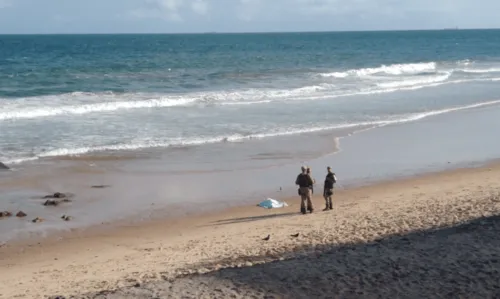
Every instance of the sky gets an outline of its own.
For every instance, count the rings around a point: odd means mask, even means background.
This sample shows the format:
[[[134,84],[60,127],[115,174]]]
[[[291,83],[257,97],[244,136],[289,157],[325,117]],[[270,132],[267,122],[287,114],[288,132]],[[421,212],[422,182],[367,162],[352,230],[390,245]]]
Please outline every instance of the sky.
[[[0,33],[15,34],[48,33],[182,33],[205,32],[253,32],[383,30],[439,29],[451,27],[468,28],[500,28],[500,20],[499,16],[500,0],[0,0]]]

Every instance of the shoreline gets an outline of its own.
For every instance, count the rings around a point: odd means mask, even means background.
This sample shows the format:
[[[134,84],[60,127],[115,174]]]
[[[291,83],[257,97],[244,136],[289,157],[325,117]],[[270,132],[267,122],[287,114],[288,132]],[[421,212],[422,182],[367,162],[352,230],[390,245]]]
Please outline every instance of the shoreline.
[[[303,136],[285,137],[276,141],[270,140],[257,140],[247,143],[203,146],[169,152],[145,152],[135,155],[136,159],[127,156],[122,159],[97,159],[93,161],[91,157],[56,161],[56,165],[45,162],[18,170],[7,176],[1,175],[0,184],[4,193],[1,210],[23,210],[31,217],[45,218],[46,222],[36,225],[7,220],[0,230],[0,243],[17,238],[30,238],[36,235],[44,236],[46,231],[55,232],[90,227],[104,223],[153,218],[166,218],[191,215],[194,209],[201,214],[224,208],[259,203],[262,199],[296,195],[296,188],[290,183],[297,172],[299,162],[311,166],[315,177],[320,180],[325,166],[330,165],[339,176],[340,186],[349,188],[432,172],[479,165],[486,161],[495,160],[498,156],[498,142],[486,132],[498,121],[499,107],[480,108],[427,118],[421,121],[387,126],[351,134],[346,132],[307,134]],[[76,194],[74,202],[56,209],[42,207],[33,198],[57,192]],[[62,214],[74,217],[71,222],[60,222]],[[110,185],[112,188],[92,189],[90,185]]]
[[[191,148],[196,148],[200,146],[215,147],[225,144],[231,144],[235,146],[245,142],[259,142],[267,140],[271,138],[280,139],[285,142],[299,138],[309,138],[324,135],[330,135],[335,136],[340,139],[356,134],[388,126],[409,124],[442,116],[463,112],[473,111],[478,109],[489,108],[495,109],[500,107],[500,100],[496,100],[482,101],[466,105],[451,106],[437,110],[414,112],[412,117],[405,119],[351,123],[320,127],[315,127],[294,132],[283,131],[282,134],[262,133],[246,136],[242,135],[240,139],[234,140],[230,140],[231,136],[221,137],[210,139],[206,142],[143,147],[130,147],[116,148],[111,145],[93,148],[76,149],[74,153],[71,153],[71,149],[62,148],[54,150],[54,155],[49,155],[45,153],[31,157],[26,157],[4,160],[3,162],[13,169],[20,165],[27,165],[38,162],[44,163],[62,161],[102,161],[123,160],[139,158],[142,151],[153,153],[158,156],[160,151],[181,150],[185,150]],[[325,153],[323,149],[319,151],[312,157],[295,157],[293,158],[316,159],[328,154],[338,152],[339,148],[335,148]]]
[[[202,221],[209,219],[223,217],[228,214],[237,214],[244,213],[247,209],[256,207],[262,199],[255,199],[255,204],[250,204],[244,201],[224,207],[225,203],[217,203],[221,207],[200,211],[196,210],[187,212],[181,215],[171,215],[165,218],[165,210],[177,208],[175,203],[169,207],[156,211],[157,215],[151,215],[143,219],[116,219],[88,226],[48,232],[46,236],[33,235],[15,238],[6,242],[0,243],[0,248],[19,247],[30,247],[34,244],[56,244],[66,239],[70,240],[77,236],[78,238],[99,237],[118,233],[122,230],[128,228],[145,227],[155,227],[159,225],[169,225],[182,226],[183,223],[190,223],[195,219]],[[416,180],[433,176],[439,176],[448,172],[463,171],[474,171],[486,167],[500,165],[500,158],[488,160],[464,163],[457,165],[451,165],[449,169],[432,170],[395,177],[386,178],[373,181],[344,184],[335,187],[335,194],[339,195],[380,185],[389,185],[396,182],[396,184],[407,181]],[[296,196],[284,195],[281,194],[276,196],[270,196],[270,198],[286,202],[290,205],[300,205],[300,201]],[[317,183],[314,190],[320,190],[322,185],[322,179],[317,179]],[[341,151],[339,147],[338,152],[331,153],[328,155],[334,155]],[[280,209],[271,209],[279,214]],[[314,194],[313,197],[317,198],[319,193]],[[196,209],[196,204],[192,206]]]
[[[369,236],[348,236],[336,226],[342,227],[354,220],[365,219],[363,223],[352,223],[359,230],[368,229],[365,217],[375,218],[381,207],[410,218],[415,216],[404,211],[414,205],[419,205],[414,212],[419,212],[428,205],[446,205],[446,200],[436,202],[431,199],[437,196],[451,196],[457,209],[465,205],[464,194],[472,198],[500,191],[500,163],[496,161],[479,167],[453,170],[421,175],[338,191],[334,198],[335,209],[331,212],[320,212],[323,202],[316,193],[314,201],[317,214],[303,216],[298,214],[298,198],[276,198],[288,202],[289,208],[266,210],[255,206],[232,208],[214,213],[173,220],[160,220],[101,231],[75,232],[62,239],[45,240],[36,244],[12,244],[0,248],[0,282],[7,287],[0,297],[24,294],[24,298],[40,298],[63,293],[67,295],[91,293],[106,289],[111,290],[149,281],[164,280],[172,281],[176,277],[215,271],[224,268],[257,264],[297,257],[307,251],[297,252],[299,248],[306,246],[310,250],[326,246],[356,242],[368,242],[373,239],[420,229],[452,225],[488,214],[500,213],[500,206],[488,207],[489,211],[471,210],[457,218],[450,217],[442,207],[436,211],[426,210],[432,214],[440,213],[443,218],[421,215],[430,218],[426,221],[386,227],[382,231],[379,227]],[[299,242],[287,238],[287,233],[298,232],[307,237]],[[270,242],[261,241],[269,227],[274,228]],[[21,286],[17,280],[34,283],[36,288]],[[330,222],[335,225],[331,226],[332,232],[323,232],[322,226],[330,226]],[[391,221],[397,221],[396,215],[391,215]]]

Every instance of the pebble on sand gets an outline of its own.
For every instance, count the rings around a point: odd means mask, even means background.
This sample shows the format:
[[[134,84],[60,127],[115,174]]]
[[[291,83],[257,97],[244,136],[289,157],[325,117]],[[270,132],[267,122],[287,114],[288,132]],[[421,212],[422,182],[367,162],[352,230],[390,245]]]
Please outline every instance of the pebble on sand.
[[[65,221],[69,221],[73,219],[73,217],[72,216],[64,215],[60,218],[63,219]]]
[[[34,223],[39,223],[44,221],[44,219],[39,217],[37,217],[31,221]]]

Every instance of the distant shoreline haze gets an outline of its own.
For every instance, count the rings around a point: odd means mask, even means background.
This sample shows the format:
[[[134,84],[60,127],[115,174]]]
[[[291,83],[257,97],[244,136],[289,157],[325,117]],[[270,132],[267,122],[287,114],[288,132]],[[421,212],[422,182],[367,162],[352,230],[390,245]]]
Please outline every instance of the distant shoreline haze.
[[[68,33],[64,32],[40,33],[14,33],[0,32],[0,36],[9,35],[83,35],[212,35],[217,35],[260,34],[303,34],[308,33],[312,34],[345,33],[372,33],[403,32],[412,32],[447,31],[472,31],[495,30],[500,30],[500,28],[466,28],[451,27],[447,28],[423,29],[403,29],[399,30],[395,29],[389,30],[343,30],[335,31],[337,30],[314,31],[253,31],[231,32],[227,31],[199,32],[129,32],[102,32],[104,33],[90,32],[87,33],[83,32]]]

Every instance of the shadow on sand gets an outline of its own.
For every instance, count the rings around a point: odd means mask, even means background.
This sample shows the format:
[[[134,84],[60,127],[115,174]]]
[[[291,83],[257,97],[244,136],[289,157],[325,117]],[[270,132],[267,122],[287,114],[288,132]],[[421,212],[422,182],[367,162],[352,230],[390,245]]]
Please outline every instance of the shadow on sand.
[[[211,225],[221,225],[239,223],[258,221],[267,219],[276,218],[280,218],[294,216],[301,214],[298,212],[287,212],[289,213],[285,213],[279,214],[279,213],[268,215],[264,215],[248,217],[235,218],[229,219],[219,220],[212,223]]]
[[[500,298],[500,215],[478,219],[456,226],[387,237],[374,242],[317,248],[316,252],[297,258],[258,265],[251,267],[225,269],[202,275],[197,275],[180,278],[172,282],[162,281],[125,288],[110,293],[92,294],[80,298],[122,298],[287,298],[291,299],[298,298]]]

